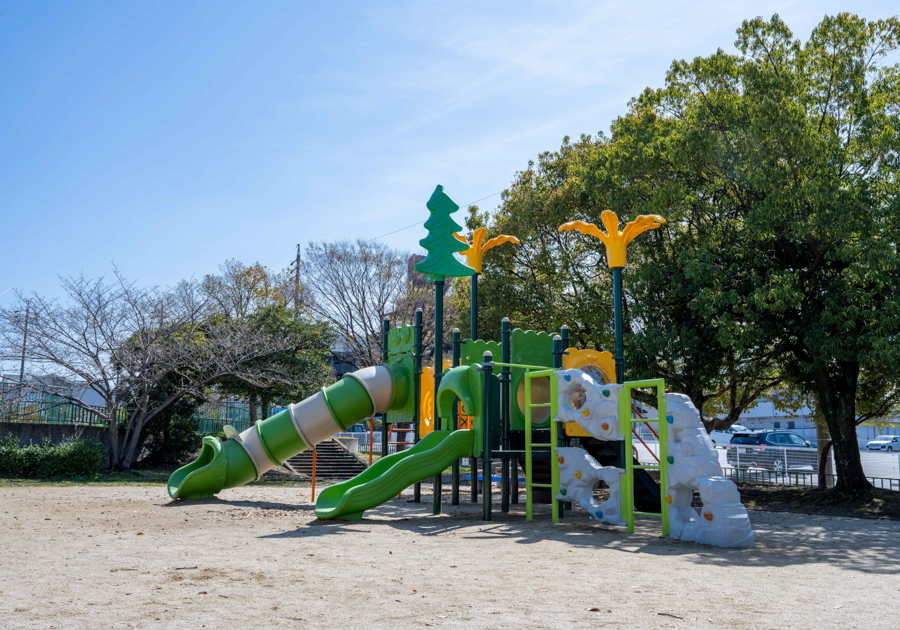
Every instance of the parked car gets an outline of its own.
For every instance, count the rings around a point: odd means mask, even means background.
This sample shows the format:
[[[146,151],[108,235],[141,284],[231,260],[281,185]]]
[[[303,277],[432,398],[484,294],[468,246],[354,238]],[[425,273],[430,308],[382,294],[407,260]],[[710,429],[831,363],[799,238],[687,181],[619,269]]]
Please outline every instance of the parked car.
[[[715,430],[708,434],[715,447],[720,448],[725,448],[731,441],[734,434],[739,433],[750,433],[750,430],[740,425],[734,425],[724,430]]]
[[[873,440],[868,442],[866,445],[867,450],[876,450],[890,452],[900,452],[900,436],[892,435],[880,435]]]
[[[766,430],[765,431],[736,433],[732,436],[727,452],[726,459],[729,465],[739,468],[761,467],[769,470],[784,471],[799,468],[811,467],[815,471],[818,465],[817,450],[811,443],[795,433]]]

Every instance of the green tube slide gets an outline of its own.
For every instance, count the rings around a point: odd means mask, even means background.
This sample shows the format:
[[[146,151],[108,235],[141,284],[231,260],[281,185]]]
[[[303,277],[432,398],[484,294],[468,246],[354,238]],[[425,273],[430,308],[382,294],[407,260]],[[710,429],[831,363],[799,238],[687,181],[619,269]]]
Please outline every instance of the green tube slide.
[[[340,518],[349,520],[360,519],[364,510],[376,507],[402,492],[408,486],[439,474],[454,461],[461,457],[472,457],[476,432],[469,430],[433,431],[411,448],[385,457],[352,479],[332,486],[322,491],[316,503],[315,514],[321,519]]]
[[[377,412],[401,408],[407,404],[411,389],[411,364],[398,363],[388,366],[370,367],[348,375],[341,380],[306,399],[238,434],[233,428],[226,427],[227,440],[223,442],[216,437],[204,436],[197,460],[175,471],[168,480],[168,492],[173,499],[195,499],[213,496],[223,489],[239,486],[257,479],[268,470],[281,466],[289,458]]]

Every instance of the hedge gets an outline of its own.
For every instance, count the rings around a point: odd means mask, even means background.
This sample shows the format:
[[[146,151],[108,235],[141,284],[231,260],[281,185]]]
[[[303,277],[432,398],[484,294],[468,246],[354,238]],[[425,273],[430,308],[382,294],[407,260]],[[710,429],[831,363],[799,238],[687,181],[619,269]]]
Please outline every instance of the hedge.
[[[71,438],[54,445],[47,440],[40,444],[31,443],[22,447],[13,436],[0,439],[0,477],[15,478],[29,478],[34,479],[60,477],[79,477],[97,474],[106,468],[107,456],[105,449],[99,442],[80,438]]]

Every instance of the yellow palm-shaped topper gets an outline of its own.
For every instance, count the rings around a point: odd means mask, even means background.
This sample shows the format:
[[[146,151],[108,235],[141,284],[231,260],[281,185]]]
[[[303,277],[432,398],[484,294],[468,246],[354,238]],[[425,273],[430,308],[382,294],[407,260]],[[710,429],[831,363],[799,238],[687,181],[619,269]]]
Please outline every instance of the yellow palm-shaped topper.
[[[482,271],[482,265],[483,253],[492,248],[508,242],[516,244],[520,244],[520,240],[515,237],[506,235],[500,235],[489,240],[485,243],[481,244],[486,235],[486,229],[482,227],[475,230],[472,237],[472,242],[470,245],[464,237],[457,233],[453,235],[460,241],[469,245],[468,249],[462,253],[466,256],[466,264],[480,274]]]
[[[590,224],[580,221],[574,221],[563,224],[558,230],[563,231],[569,231],[576,230],[583,234],[594,236],[602,241],[606,247],[609,268],[625,267],[627,245],[637,236],[646,231],[657,228],[666,222],[663,218],[657,215],[641,215],[627,225],[623,231],[619,232],[618,227],[619,221],[617,215],[613,212],[608,210],[601,213],[601,219],[607,230],[606,234],[594,224]]]

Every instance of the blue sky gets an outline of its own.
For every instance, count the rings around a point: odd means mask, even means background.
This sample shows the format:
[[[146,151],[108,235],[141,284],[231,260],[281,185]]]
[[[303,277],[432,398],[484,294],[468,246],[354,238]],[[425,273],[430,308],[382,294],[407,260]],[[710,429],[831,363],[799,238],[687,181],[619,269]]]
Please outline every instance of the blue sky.
[[[57,294],[57,274],[99,276],[116,267],[142,284],[168,284],[209,273],[228,257],[278,268],[289,264],[297,242],[380,236],[428,217],[424,204],[438,182],[460,206],[503,190],[537,153],[558,148],[563,137],[604,130],[646,86],[659,87],[672,60],[734,49],[735,30],[745,18],[777,12],[804,39],[824,15],[849,9],[871,20],[894,15],[893,2],[673,2],[453,3],[271,2],[0,2],[0,294],[10,287]],[[411,227],[383,239],[405,249],[416,250],[424,229]],[[479,203],[482,208],[496,208],[498,195]],[[0,304],[9,304],[13,291],[0,295]]]

